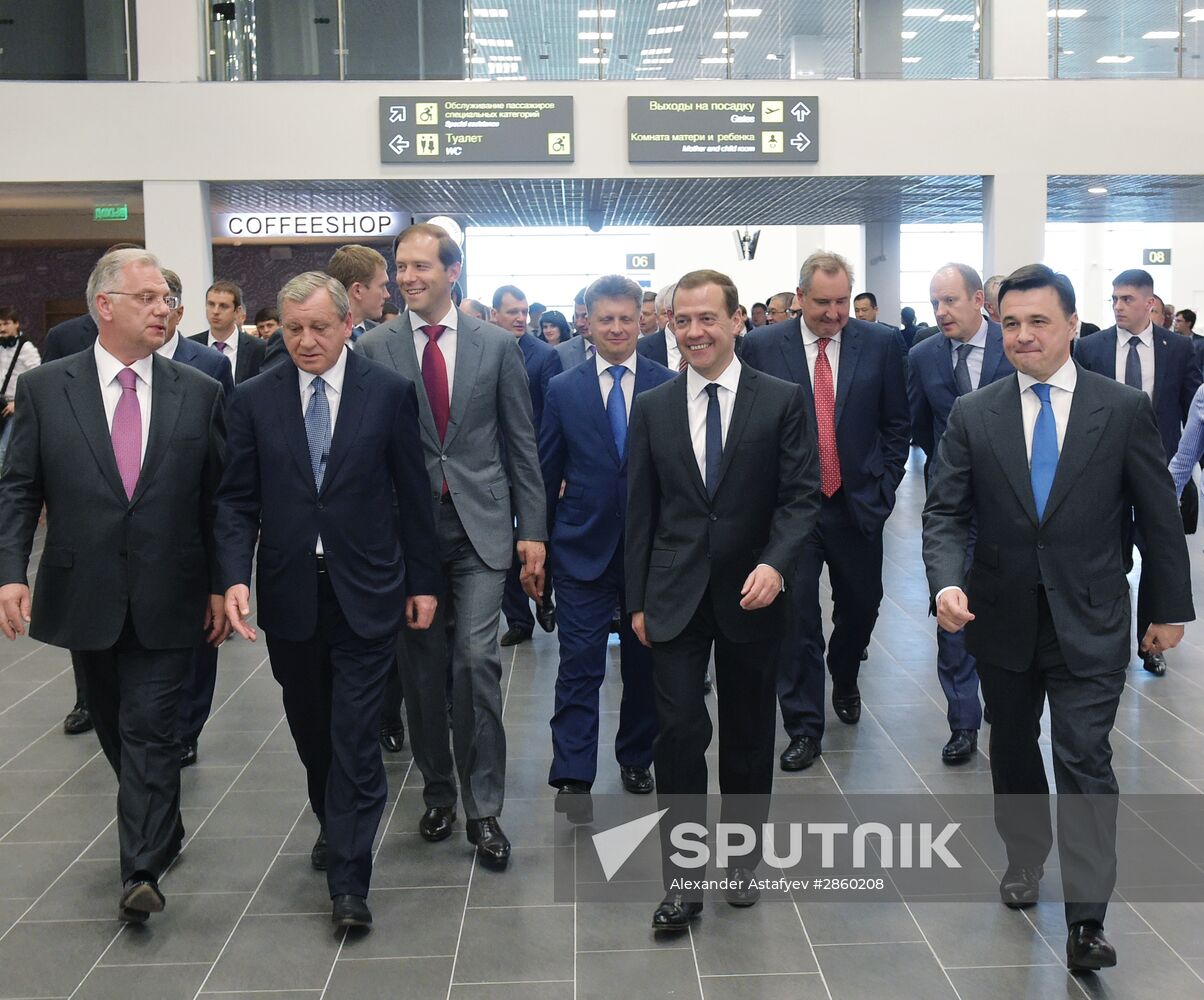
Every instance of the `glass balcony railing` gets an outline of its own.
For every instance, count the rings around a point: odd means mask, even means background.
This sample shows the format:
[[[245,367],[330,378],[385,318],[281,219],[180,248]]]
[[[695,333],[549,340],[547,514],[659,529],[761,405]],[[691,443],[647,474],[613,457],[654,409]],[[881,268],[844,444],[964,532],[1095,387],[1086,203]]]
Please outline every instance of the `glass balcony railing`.
[[[137,60],[135,48],[135,1],[128,0],[0,0],[0,80],[132,80],[137,78]]]

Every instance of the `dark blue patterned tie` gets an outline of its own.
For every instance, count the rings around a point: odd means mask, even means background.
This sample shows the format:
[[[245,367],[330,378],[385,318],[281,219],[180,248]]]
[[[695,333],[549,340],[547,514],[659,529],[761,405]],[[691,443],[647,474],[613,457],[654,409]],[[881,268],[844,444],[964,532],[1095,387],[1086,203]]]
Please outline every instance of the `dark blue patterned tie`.
[[[1142,389],[1142,365],[1137,349],[1142,340],[1138,336],[1132,336],[1128,342],[1129,346],[1129,352],[1126,360],[1125,371],[1125,384],[1140,390]]]
[[[325,383],[321,377],[315,377],[311,384],[313,392],[305,413],[305,424],[312,470],[316,488],[321,488],[328,456],[331,437],[331,424],[329,404],[325,391]]]
[[[622,365],[615,365],[608,368],[612,378],[612,387],[607,399],[606,410],[617,452],[621,461],[624,455],[627,430],[627,419],[625,399],[622,388],[622,381],[623,373],[628,370]]]

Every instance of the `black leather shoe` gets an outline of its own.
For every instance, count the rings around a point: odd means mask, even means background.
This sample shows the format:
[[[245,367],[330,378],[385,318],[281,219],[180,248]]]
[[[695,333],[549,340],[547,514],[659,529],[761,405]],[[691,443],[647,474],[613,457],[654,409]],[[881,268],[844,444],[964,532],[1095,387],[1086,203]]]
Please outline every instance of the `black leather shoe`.
[[[685,930],[693,919],[701,913],[703,906],[702,901],[687,901],[678,893],[669,893],[655,911],[652,918],[652,926],[655,930],[670,931]]]
[[[181,744],[180,761],[180,767],[182,768],[194,765],[197,761],[197,748],[196,744]]]
[[[552,597],[552,593],[549,588],[545,593],[543,598],[536,608],[536,619],[541,628],[546,632],[551,633],[556,628],[556,608]]]
[[[558,795],[586,795],[590,794],[592,788],[591,784],[582,780],[574,779],[561,779],[555,783],[558,790]]]
[[[466,820],[466,832],[469,843],[475,845],[477,856],[484,866],[501,870],[507,866],[511,852],[511,844],[501,828],[496,817],[484,817],[477,820]]]
[[[620,766],[620,774],[623,786],[626,791],[633,794],[647,794],[652,792],[655,786],[653,778],[648,768],[629,766]]]
[[[149,917],[149,912],[132,909],[119,905],[119,919],[124,923],[137,925],[146,923]]]
[[[428,808],[419,821],[418,828],[420,835],[429,842],[440,842],[450,836],[456,820],[456,812],[454,806]]]
[[[554,806],[556,812],[564,816],[572,825],[585,825],[593,822],[593,806],[590,783],[575,779],[562,779],[557,783],[558,789]]]
[[[372,923],[372,916],[364,898],[346,894],[332,897],[332,923],[337,928],[359,928],[370,927]]]
[[[143,874],[124,883],[122,896],[119,903],[119,916],[127,922],[144,922],[149,914],[162,912],[165,907],[165,900],[155,880]]]
[[[82,704],[78,704],[65,716],[63,727],[64,733],[71,735],[77,735],[92,730],[94,726],[88,708]]]
[[[1068,971],[1090,971],[1114,967],[1117,961],[1115,949],[1104,936],[1102,927],[1093,922],[1081,922],[1070,926],[1066,949]]]
[[[383,723],[380,732],[379,739],[381,747],[388,753],[399,753],[404,748],[405,740],[405,732],[404,723],[399,719],[387,723]]]
[[[704,694],[711,694],[713,690],[713,679],[709,669],[704,676],[703,684]]]
[[[752,870],[743,868],[733,867],[728,869],[725,880],[728,884],[724,890],[724,895],[728,904],[734,907],[741,908],[752,907],[760,898],[761,894],[760,890],[754,883],[755,875]]]
[[[1005,906],[1012,909],[1023,909],[1036,904],[1039,899],[1039,883],[1044,873],[1043,865],[1033,867],[1009,866],[1000,883],[1000,897]]]
[[[977,752],[977,730],[959,729],[953,731],[950,738],[943,748],[941,754],[943,762],[947,764],[959,764],[967,761]]]
[[[322,871],[327,871],[328,856],[327,841],[324,828],[321,829],[315,842],[312,848],[310,857],[311,865],[315,870]]]
[[[832,705],[839,719],[846,724],[855,724],[859,721],[861,714],[861,700],[859,691],[855,684],[852,691],[846,694],[839,694],[834,688],[832,696]]]
[[[783,771],[798,771],[808,769],[822,753],[820,741],[808,736],[798,736],[792,738],[788,746],[780,756],[780,765]]]
[[[533,634],[532,630],[518,627],[510,627],[504,634],[500,640],[500,646],[507,647],[517,645],[531,639]]]
[[[1156,676],[1164,676],[1167,669],[1166,659],[1164,654],[1160,652],[1151,654],[1143,652],[1140,655],[1142,660],[1144,669]]]

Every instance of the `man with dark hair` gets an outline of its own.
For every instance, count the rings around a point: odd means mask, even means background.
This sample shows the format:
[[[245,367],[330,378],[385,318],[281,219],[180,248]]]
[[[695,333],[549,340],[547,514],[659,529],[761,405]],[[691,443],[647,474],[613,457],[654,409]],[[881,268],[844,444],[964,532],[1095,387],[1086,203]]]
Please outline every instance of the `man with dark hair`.
[[[626,600],[636,638],[651,646],[659,732],[655,745],[656,781],[669,813],[661,824],[665,897],[651,918],[654,930],[683,931],[703,908],[701,893],[674,887],[674,879],[691,874],[675,869],[668,835],[679,823],[706,821],[707,760],[713,729],[705,701],[703,678],[714,649],[720,722],[718,767],[724,822],[742,821],[759,831],[767,819],[773,780],[774,688],[785,607],[780,597],[803,540],[812,532],[818,506],[816,453],[801,389],[760,372],[736,358],[733,320],[739,301],[729,276],[706,270],[688,273],[675,285],[672,321],[689,366],[685,373],[638,396],[632,409],[628,446],[629,492],[625,542]],[[752,881],[757,859],[746,856],[729,867],[728,903],[741,907],[754,905],[760,892]]]
[[[230,364],[236,386],[258,374],[263,366],[267,347],[265,342],[242,331],[238,324],[238,311],[243,307],[242,289],[232,281],[219,279],[208,288],[206,294],[206,308],[209,330],[192,336],[191,340],[215,349],[225,356]]]
[[[538,302],[534,302],[530,304],[528,312],[528,331],[537,336],[540,331],[540,319],[547,308],[543,303]]]
[[[767,315],[765,303],[759,302],[754,302],[751,308],[750,317],[752,324],[754,328],[759,328],[767,324]]]
[[[984,292],[979,274],[966,264],[949,263],[938,270],[930,281],[930,297],[941,335],[918,343],[908,355],[907,376],[913,439],[926,453],[925,484],[930,484],[939,442],[955,400],[1015,371],[1004,355],[1001,328],[983,317]],[[973,657],[966,651],[964,635],[937,628],[937,674],[947,701],[947,720],[952,734],[940,753],[945,764],[965,763],[976,751],[982,716],[978,693],[979,684]],[[968,563],[973,554],[973,530],[971,526],[966,558]]]
[[[796,293],[789,291],[774,293],[767,301],[766,312],[766,325],[773,325],[779,323],[786,322],[791,319],[790,311]]]
[[[340,246],[330,258],[326,272],[341,283],[347,291],[352,317],[352,330],[349,341],[353,346],[364,333],[381,322],[383,306],[389,295],[387,265],[382,255],[372,248],[355,244]]]
[[[556,345],[555,349],[560,356],[563,370],[567,371],[595,357],[596,349],[590,336],[588,308],[585,303],[585,288],[581,288],[574,299],[574,315],[573,319],[575,334],[567,340]]]
[[[1142,647],[1153,652],[1176,646],[1193,614],[1189,559],[1149,395],[1076,365],[1070,354],[1076,323],[1074,290],[1067,279],[1038,263],[1013,272],[1000,286],[1000,305],[1005,353],[1018,372],[957,399],[942,437],[924,512],[923,549],[931,599],[941,629],[965,632],[992,715],[990,757],[997,827],[1006,847],[1008,866],[1000,884],[1001,901],[1011,909],[1035,905],[1044,863],[1052,844],[1046,771],[1038,741],[1044,707],[1048,704],[1058,808],[1058,843],[1068,928],[1067,965],[1072,972],[1114,966],[1117,954],[1102,933],[1107,904],[1116,880],[1115,840],[1118,790],[1109,743],[1130,659],[1130,600],[1122,529],[1135,515],[1149,552],[1142,578],[1153,623],[1142,632]],[[971,525],[977,526],[973,564],[965,566]],[[1136,284],[1116,286],[1122,296]],[[1128,323],[1127,301],[1119,315]]]
[[[1112,302],[1116,325],[1077,342],[1074,358],[1083,368],[1115,379],[1140,390],[1151,398],[1167,461],[1178,451],[1182,425],[1189,417],[1192,400],[1202,381],[1201,368],[1191,342],[1150,321],[1155,301],[1152,276],[1142,269],[1129,269],[1118,274],[1113,281]],[[1139,528],[1135,532],[1131,521],[1125,531],[1144,557],[1137,599],[1136,633],[1139,643],[1151,621],[1151,573],[1145,561],[1149,548]],[[1159,677],[1166,673],[1165,649],[1138,649],[1144,668]],[[1198,493],[1193,485],[1183,493],[1184,520],[1194,520],[1198,509]]]
[[[657,332],[659,328],[658,316],[656,306],[656,293],[650,289],[645,289],[642,294],[639,328],[640,336],[649,336]]]
[[[576,334],[584,337],[589,331],[589,314],[585,299],[586,288],[582,287],[574,297],[574,314],[573,321]]]
[[[532,408],[532,422],[537,434],[541,425],[547,388],[551,379],[564,369],[558,352],[528,331],[528,309],[525,293],[514,285],[502,285],[493,294],[492,323],[513,334],[522,350]],[[507,647],[529,640],[533,633],[535,618],[532,614],[528,596],[520,584],[521,560],[515,555],[508,573],[502,603],[502,612],[507,624],[507,630],[500,640],[500,645]],[[545,576],[544,594],[538,608],[538,619],[541,627],[549,633],[554,629],[556,620],[550,580]]]
[[[1174,332],[1189,339],[1196,354],[1198,363],[1204,368],[1204,335],[1196,334],[1194,328],[1198,316],[1192,309],[1183,309],[1174,314],[1173,328]]]
[[[0,306],[0,404],[2,408],[3,430],[0,434],[0,470],[3,466],[3,459],[12,431],[17,381],[23,373],[32,370],[41,364],[41,358],[34,344],[22,334],[19,317],[15,309],[9,306]]]
[[[854,297],[853,301],[855,317],[864,322],[878,322],[879,308],[875,294],[867,291],[861,293]]]
[[[382,323],[399,315],[401,311],[398,306],[391,301],[387,300],[382,307]]]
[[[253,320],[258,336],[265,341],[270,339],[280,325],[279,311],[274,307],[264,307],[256,312]]]

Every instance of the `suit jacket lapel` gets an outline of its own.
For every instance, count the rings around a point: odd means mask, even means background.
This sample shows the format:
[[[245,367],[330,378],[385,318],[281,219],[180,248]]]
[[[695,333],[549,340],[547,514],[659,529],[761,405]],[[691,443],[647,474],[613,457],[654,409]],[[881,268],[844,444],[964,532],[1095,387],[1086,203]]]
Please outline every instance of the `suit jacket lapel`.
[[[860,334],[846,326],[842,336],[835,399],[834,426],[839,426],[844,405],[849,393],[849,388],[854,378],[856,366],[862,346]]]
[[[1120,334],[1118,327],[1114,326],[1107,330],[1101,331],[1093,336],[1103,337],[1107,345],[1106,359],[1104,365],[1104,371],[1100,374],[1109,374],[1115,380],[1124,381],[1123,373],[1119,374],[1116,367],[1116,351]]]
[[[448,446],[455,437],[468,405],[480,369],[483,347],[478,322],[461,313],[458,318],[455,358],[455,370],[451,394],[451,402],[449,423],[443,445]]]
[[[1078,477],[1083,473],[1103,437],[1103,432],[1109,420],[1109,409],[1096,395],[1081,369],[1073,396],[1066,429],[1054,479],[1046,505],[1043,521],[1048,521],[1062,501],[1066,498]]]
[[[933,335],[932,340],[937,343],[937,347],[939,358],[936,368],[940,377],[955,399],[959,394],[954,373],[953,352],[949,340],[940,333],[941,341],[937,340],[938,335]],[[984,363],[982,380],[981,384],[985,384],[986,363],[984,354]],[[843,372],[843,351],[842,353],[842,367]]]
[[[178,421],[185,393],[179,383],[179,375],[171,363],[154,354],[152,363],[151,414],[147,447],[134,495],[130,500],[131,506],[137,503],[145,491],[157,466],[166,452]]]
[[[415,383],[418,397],[420,424],[429,444],[437,449],[441,446],[427,395],[424,386],[420,364],[413,342],[414,330],[412,326],[412,314],[407,311],[398,324],[400,329],[391,331],[386,342],[386,347],[395,370]]]
[[[780,346],[784,361],[793,381],[802,387],[808,404],[813,408],[812,388],[806,352],[801,335],[801,320],[796,320],[783,334]]]
[[[100,388],[94,353],[89,349],[76,354],[67,364],[67,374],[71,377],[64,386],[69,404],[87,443],[106,481],[124,504],[129,502],[117,468]]]
[[[588,424],[598,436],[617,468],[621,461],[610,426],[607,412],[603,403],[595,366],[578,366],[574,369],[580,382],[575,391],[580,393],[586,412]]]
[[[716,495],[721,487],[726,473],[737,450],[750,414],[754,406],[757,389],[757,373],[750,367],[742,364],[733,410],[723,451],[716,489]]]
[[[992,322],[988,327],[987,339],[984,351],[982,367],[978,387],[980,388],[995,381],[997,371],[1004,357],[1001,329]],[[950,372],[952,377],[952,368]]]
[[[279,384],[277,390],[277,415],[280,422],[281,435],[294,459],[304,481],[316,492],[302,410],[298,370],[291,360],[286,360],[271,369]]]
[[[323,492],[334,478],[340,464],[352,444],[358,436],[368,393],[365,381],[368,372],[367,365],[362,363],[353,351],[348,350],[342,393],[323,482]]]
[[[997,426],[991,428],[988,435],[991,447],[1003,469],[1004,477],[1015,494],[1021,506],[1034,525],[1039,524],[1032,492],[1030,471],[1017,378],[1013,374],[1010,378],[1012,390],[1004,392],[1002,399],[992,410],[998,421]]]
[[[1169,360],[1168,362],[1169,346],[1167,339],[1168,334],[1164,329],[1153,325],[1152,332],[1153,351],[1155,362],[1152,402],[1155,408],[1158,406],[1161,396],[1167,387]]]
[[[675,416],[674,421],[678,438],[678,444],[675,450],[686,467],[686,475],[704,501],[710,503],[696,459],[690,430],[687,381],[688,369],[675,378],[674,403]]]

